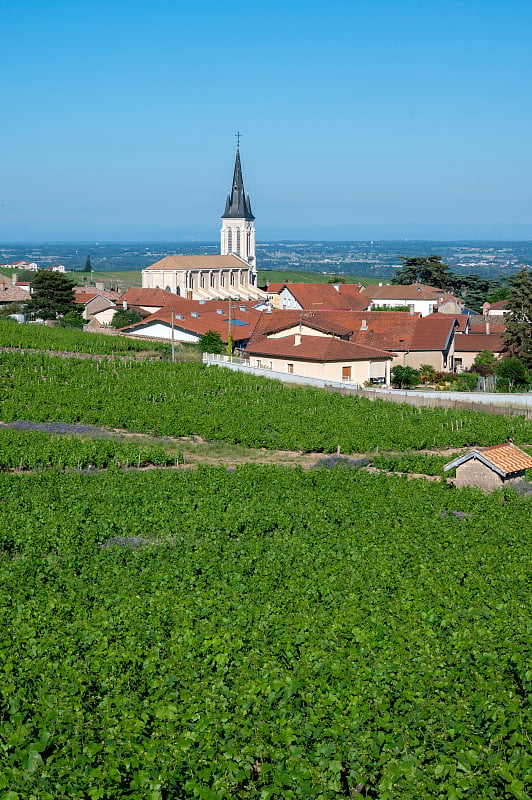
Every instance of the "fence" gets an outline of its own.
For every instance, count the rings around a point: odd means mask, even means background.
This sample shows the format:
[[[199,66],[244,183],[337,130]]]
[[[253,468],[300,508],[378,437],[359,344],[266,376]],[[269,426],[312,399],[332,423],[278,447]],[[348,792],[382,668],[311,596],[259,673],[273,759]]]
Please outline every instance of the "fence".
[[[204,353],[202,359],[205,364],[225,367],[237,371],[247,372],[262,377],[278,380],[284,383],[312,386],[330,391],[335,391],[345,395],[352,394],[374,400],[380,399],[398,403],[406,403],[417,406],[465,409],[505,415],[522,415],[532,420],[532,393],[522,394],[501,394],[478,392],[431,392],[382,388],[359,388],[357,384],[347,382],[335,382],[293,374],[288,374],[266,368],[249,366],[249,362],[239,357]]]

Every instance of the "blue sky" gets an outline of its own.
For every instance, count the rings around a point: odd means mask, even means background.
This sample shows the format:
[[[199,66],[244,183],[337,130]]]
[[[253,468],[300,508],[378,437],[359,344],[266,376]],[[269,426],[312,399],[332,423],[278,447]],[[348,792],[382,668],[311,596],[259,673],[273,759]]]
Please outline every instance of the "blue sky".
[[[0,241],[67,240],[146,240],[217,239],[226,195],[231,182],[237,130],[242,132],[241,151],[246,189],[251,195],[258,239],[532,238],[532,3],[528,0],[357,0],[329,2],[278,0],[233,5],[202,0],[193,3],[131,0],[3,0],[0,87],[3,115],[0,167]]]

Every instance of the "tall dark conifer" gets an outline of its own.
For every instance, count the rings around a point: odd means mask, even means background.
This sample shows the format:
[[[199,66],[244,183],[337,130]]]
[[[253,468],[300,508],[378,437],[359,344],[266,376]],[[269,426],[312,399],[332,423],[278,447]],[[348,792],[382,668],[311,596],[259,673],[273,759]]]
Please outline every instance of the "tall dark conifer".
[[[503,335],[506,354],[519,358],[528,369],[532,369],[532,271],[525,266],[518,273],[509,280],[511,288],[507,303],[509,311],[505,318],[506,330]]]

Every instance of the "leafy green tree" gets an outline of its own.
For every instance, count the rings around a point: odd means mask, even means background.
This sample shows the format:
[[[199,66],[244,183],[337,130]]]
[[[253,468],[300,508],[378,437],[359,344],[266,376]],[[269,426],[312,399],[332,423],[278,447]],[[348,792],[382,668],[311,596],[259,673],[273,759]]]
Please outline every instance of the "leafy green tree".
[[[501,301],[507,300],[510,294],[510,287],[499,284],[488,294],[487,298],[487,302],[491,303],[495,303]]]
[[[527,371],[525,365],[519,358],[513,356],[509,356],[500,360],[495,367],[495,373],[499,381],[498,386],[500,388],[502,382],[502,388],[506,388],[511,392],[514,387],[526,384],[527,380]]]
[[[473,363],[474,371],[476,372],[484,377],[494,374],[497,360],[493,352],[489,350],[483,350],[476,355]]]
[[[422,364],[419,369],[418,373],[419,377],[423,384],[430,383],[434,382],[436,375],[436,370],[432,365]]]
[[[532,271],[524,266],[516,275],[509,279],[511,289],[507,299],[509,312],[505,317],[506,329],[503,335],[505,353],[509,355],[520,359],[527,369],[532,369]]]
[[[392,370],[392,386],[395,388],[410,388],[417,385],[419,382],[420,377],[418,371],[411,367],[407,366],[396,365]]]
[[[115,313],[112,320],[112,324],[115,329],[121,328],[138,323],[143,319],[137,310],[133,309],[121,309]]]
[[[198,345],[201,352],[221,354],[224,350],[224,344],[220,335],[217,331],[209,330],[202,336],[200,338]]]
[[[87,255],[87,256],[83,270],[83,272],[90,273],[92,272],[92,266],[90,256],[91,255]]]
[[[68,327],[78,328],[82,328],[85,321],[82,314],[79,310],[74,309],[67,312],[63,317],[61,321],[63,326]]]
[[[442,260],[441,256],[437,255],[432,255],[424,257],[412,257],[400,256],[402,265],[395,273],[392,283],[403,285],[408,285],[414,283],[422,283],[437,287],[444,290],[450,288],[452,277],[448,267]]]
[[[33,318],[40,318],[46,320],[55,319],[73,310],[74,292],[73,294],[74,281],[66,275],[48,270],[40,270],[34,277],[32,286],[33,292],[28,307],[30,314]]]

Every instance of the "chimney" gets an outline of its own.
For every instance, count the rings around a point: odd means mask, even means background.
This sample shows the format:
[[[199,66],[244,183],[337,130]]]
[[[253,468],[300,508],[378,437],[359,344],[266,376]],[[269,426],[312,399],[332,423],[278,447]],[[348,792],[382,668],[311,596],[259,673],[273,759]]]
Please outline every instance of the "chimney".
[[[365,319],[363,319],[361,323],[361,327],[360,330],[367,330],[368,328],[367,324],[367,320]]]
[[[301,344],[301,333],[296,333],[295,336],[294,345],[296,346],[300,346]]]
[[[18,278],[18,274],[17,273],[13,273],[12,276],[12,285],[15,286],[17,282]]]
[[[123,310],[127,310],[128,306],[127,300],[123,300],[122,303]]]
[[[488,319],[486,321],[486,334],[490,334],[490,323]]]
[[[103,291],[105,287],[104,282],[102,281],[96,281],[95,284],[96,289]]]

